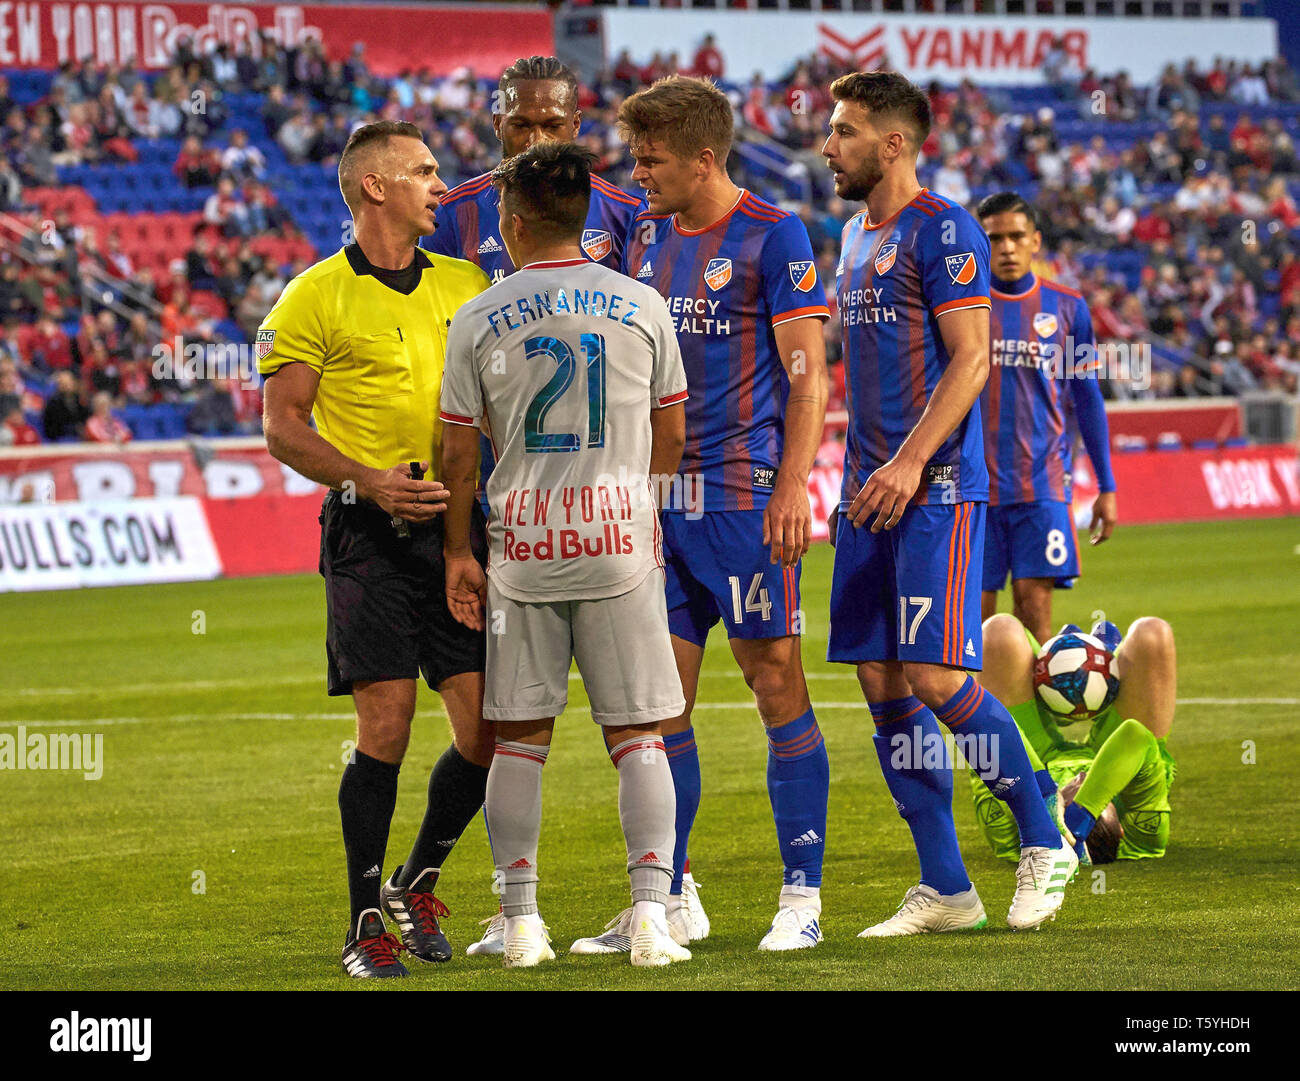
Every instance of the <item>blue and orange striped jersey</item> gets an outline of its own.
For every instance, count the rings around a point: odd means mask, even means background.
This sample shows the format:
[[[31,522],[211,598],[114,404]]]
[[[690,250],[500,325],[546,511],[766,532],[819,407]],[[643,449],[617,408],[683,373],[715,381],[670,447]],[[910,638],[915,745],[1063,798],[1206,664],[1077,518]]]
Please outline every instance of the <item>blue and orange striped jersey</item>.
[[[744,191],[730,213],[700,232],[681,229],[674,216],[638,214],[628,240],[624,272],[655,287],[669,304],[691,393],[686,406],[686,442],[680,472],[698,476],[703,503],[692,509],[714,511],[763,509],[770,495],[783,452],[784,416],[790,384],[776,345],[774,326],[804,317],[830,317],[806,230],[799,218]]]
[[[1094,382],[1095,342],[1091,316],[1079,292],[1032,274],[1009,288],[1025,287],[1016,293],[991,289],[991,372],[980,399],[991,505],[1069,500],[1073,437],[1066,429],[1067,388],[1081,376]]]
[[[481,268],[495,284],[513,272],[514,268],[500,235],[499,222],[499,196],[487,172],[454,188],[445,196],[436,214],[437,230],[431,237],[425,237],[421,244],[426,250],[468,260]],[[596,176],[592,176],[592,196],[582,239],[582,248],[588,259],[616,270],[622,270],[625,241],[631,222],[643,201]]]
[[[989,242],[982,228],[966,210],[924,189],[888,221],[870,226],[866,210],[854,215],[844,226],[837,284],[849,421],[841,508],[846,508],[873,471],[892,458],[919,420],[950,360],[940,332],[939,317],[948,311],[989,306]],[[989,490],[978,401],[927,464],[912,505],[986,500]]]

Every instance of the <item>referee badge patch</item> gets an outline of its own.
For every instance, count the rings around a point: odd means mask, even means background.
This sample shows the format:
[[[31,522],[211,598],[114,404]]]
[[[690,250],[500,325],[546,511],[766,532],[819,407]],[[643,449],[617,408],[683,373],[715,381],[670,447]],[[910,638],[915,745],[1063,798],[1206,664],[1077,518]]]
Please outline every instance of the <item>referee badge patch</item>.
[[[587,229],[583,233],[581,243],[582,249],[589,259],[594,262],[599,262],[609,255],[612,248],[612,237],[608,231]]]
[[[255,342],[256,356],[259,361],[270,355],[273,350],[276,331],[272,330],[261,330],[257,331]]]
[[[975,279],[976,265],[972,251],[955,255],[947,256],[945,260],[946,269],[952,282],[958,285],[967,285]]]
[[[716,291],[728,284],[732,275],[732,261],[728,258],[717,258],[710,261],[707,265],[704,272],[704,281],[710,290]]]
[[[1043,338],[1051,337],[1056,331],[1058,327],[1058,320],[1054,314],[1040,311],[1033,316],[1032,322],[1033,328],[1038,335]]]

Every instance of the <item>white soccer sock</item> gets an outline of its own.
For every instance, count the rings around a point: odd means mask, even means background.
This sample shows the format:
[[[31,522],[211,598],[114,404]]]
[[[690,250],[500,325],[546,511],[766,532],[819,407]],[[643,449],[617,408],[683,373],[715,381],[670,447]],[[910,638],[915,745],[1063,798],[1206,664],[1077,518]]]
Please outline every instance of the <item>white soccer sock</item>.
[[[498,740],[487,783],[485,808],[497,877],[502,889],[502,912],[508,917],[536,914],[537,856],[541,815],[541,778],[549,747]]]
[[[645,901],[666,905],[673,871],[673,849],[675,841],[675,792],[663,742],[660,737],[632,737],[609,750],[611,760],[619,772],[619,812],[628,851],[628,865],[633,903]]]

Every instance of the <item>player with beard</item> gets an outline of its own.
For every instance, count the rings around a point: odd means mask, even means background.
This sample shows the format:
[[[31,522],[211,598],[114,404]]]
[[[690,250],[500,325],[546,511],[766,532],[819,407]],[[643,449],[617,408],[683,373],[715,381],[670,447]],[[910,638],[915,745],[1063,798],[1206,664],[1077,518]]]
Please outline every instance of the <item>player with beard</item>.
[[[1019,827],[1021,856],[1008,922],[1013,929],[1032,928],[1055,916],[1078,861],[1048,813],[1014,722],[1003,706],[969,674],[980,669],[980,568],[988,487],[978,397],[989,370],[989,242],[973,216],[918,184],[915,161],[931,127],[930,103],[922,92],[898,73],[854,73],[835,80],[830,90],[836,102],[824,150],[839,198],[867,203],[845,226],[837,282],[849,416],[843,488],[836,527],[828,660],[853,664],[876,726],[874,744],[891,794],[914,839],[922,874],[893,917],[862,932],[864,938],[984,927],[986,914],[962,861],[952,815],[952,762],[937,765],[922,749],[941,741],[939,723],[998,750],[989,788],[1008,805]]]

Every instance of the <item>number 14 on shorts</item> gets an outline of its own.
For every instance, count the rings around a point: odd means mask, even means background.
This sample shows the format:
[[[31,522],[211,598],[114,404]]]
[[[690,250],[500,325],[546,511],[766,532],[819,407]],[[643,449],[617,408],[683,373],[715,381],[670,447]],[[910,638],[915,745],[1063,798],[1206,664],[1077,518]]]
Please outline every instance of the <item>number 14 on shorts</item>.
[[[772,608],[769,592],[762,584],[763,573],[755,573],[751,581],[742,607],[740,577],[730,575],[728,579],[730,585],[733,607],[734,622],[741,625],[749,613],[760,613],[760,618],[765,622],[770,620]]]

